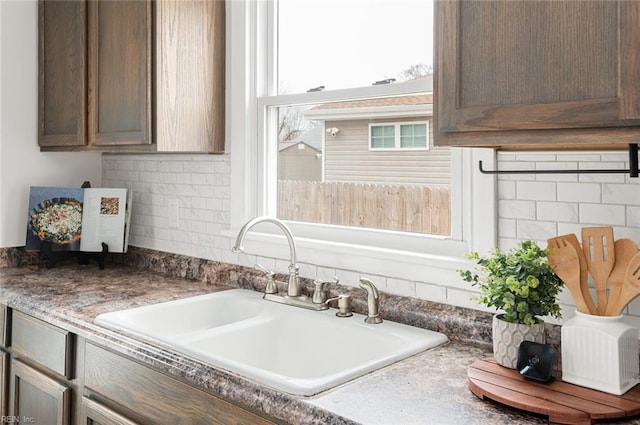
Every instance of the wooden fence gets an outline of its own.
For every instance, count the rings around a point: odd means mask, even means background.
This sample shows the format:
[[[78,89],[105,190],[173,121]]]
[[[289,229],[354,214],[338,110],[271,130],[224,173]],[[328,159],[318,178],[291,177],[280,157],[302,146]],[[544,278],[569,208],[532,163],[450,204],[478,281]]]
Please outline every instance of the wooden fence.
[[[279,206],[278,217],[287,220],[353,226],[441,235],[450,235],[450,188],[446,186],[411,186],[334,182],[288,181],[279,181]]]

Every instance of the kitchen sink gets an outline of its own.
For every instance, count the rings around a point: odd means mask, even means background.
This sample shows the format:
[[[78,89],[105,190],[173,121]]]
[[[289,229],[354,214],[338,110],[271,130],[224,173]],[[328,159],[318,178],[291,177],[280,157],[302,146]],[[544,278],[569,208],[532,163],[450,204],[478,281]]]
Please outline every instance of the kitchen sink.
[[[294,394],[307,396],[312,395],[448,341],[444,334],[388,321],[374,325],[364,323],[364,316],[357,314],[345,318],[335,317],[335,310],[312,311],[265,301],[259,292],[240,289],[234,289],[185,299],[103,314],[96,318],[96,323],[126,333],[160,340],[178,351],[212,365],[235,373],[276,389]]]
[[[263,303],[260,297],[249,297],[241,296],[233,291],[224,291],[177,300],[103,314],[97,317],[96,323],[120,330],[169,342],[182,335],[194,333],[198,331],[212,329],[257,316]]]

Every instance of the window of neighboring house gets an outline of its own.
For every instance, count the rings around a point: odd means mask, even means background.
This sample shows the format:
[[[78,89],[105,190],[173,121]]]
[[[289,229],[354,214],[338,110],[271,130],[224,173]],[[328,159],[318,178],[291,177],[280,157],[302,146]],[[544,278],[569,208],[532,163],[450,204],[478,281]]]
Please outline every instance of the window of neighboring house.
[[[372,150],[381,149],[428,149],[427,128],[428,123],[413,123],[409,124],[405,123],[387,124],[369,124],[369,130],[370,147]]]

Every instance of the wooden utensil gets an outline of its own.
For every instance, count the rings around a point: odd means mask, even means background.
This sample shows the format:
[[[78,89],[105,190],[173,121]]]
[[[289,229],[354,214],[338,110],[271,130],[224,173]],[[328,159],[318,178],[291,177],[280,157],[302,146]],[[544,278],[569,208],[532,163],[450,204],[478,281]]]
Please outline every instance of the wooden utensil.
[[[589,271],[593,279],[596,290],[597,300],[597,310],[600,315],[605,315],[607,306],[607,281],[615,262],[613,227],[588,227],[582,229],[582,246]]]
[[[597,315],[598,311],[590,292],[588,285],[588,268],[582,247],[575,234],[571,233],[557,237],[568,242],[573,246],[577,253],[580,266],[580,284],[581,292],[587,306],[589,314]]]
[[[622,290],[626,271],[628,265],[635,254],[638,253],[638,246],[630,239],[624,238],[616,240],[614,244],[615,250],[615,263],[609,278],[609,286],[610,288],[608,302],[608,306],[606,311],[606,315],[609,315],[609,305],[616,304],[616,301],[619,297]]]
[[[611,316],[615,316],[620,315],[627,304],[640,294],[640,251],[633,256],[626,269],[624,283],[621,291],[619,295],[608,307],[606,313]]]
[[[556,274],[562,279],[569,290],[576,304],[577,311],[587,314],[593,314],[587,305],[581,287],[581,269],[578,252],[571,243],[561,237],[556,237],[547,240],[549,252],[548,258],[549,264],[553,267]]]

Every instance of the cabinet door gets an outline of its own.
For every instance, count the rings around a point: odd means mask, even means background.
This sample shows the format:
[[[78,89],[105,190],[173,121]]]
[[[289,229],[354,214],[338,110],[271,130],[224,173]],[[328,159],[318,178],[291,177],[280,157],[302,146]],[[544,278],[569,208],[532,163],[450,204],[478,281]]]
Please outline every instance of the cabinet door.
[[[137,423],[130,420],[119,414],[96,402],[85,397],[82,401],[80,425],[137,425]]]
[[[86,1],[70,0],[72,1],[39,1],[39,96],[38,119],[38,141],[40,146],[83,146],[86,142],[86,77]]]
[[[11,378],[10,387],[10,415],[38,424],[63,425],[71,425],[70,405],[71,389],[67,386],[16,360],[12,360],[10,374]]]
[[[89,26],[89,77],[89,143],[96,146],[115,145],[151,144],[151,1],[92,1],[88,3]]]
[[[553,2],[527,1],[450,1],[436,2],[436,50],[436,115],[439,144],[455,144],[459,132],[467,132],[486,145],[494,137],[499,140],[501,131],[524,130],[540,130],[539,137],[549,138],[547,130],[568,129],[587,142],[589,133],[577,130],[609,128],[627,138],[626,143],[638,137],[638,129],[631,132],[619,127],[640,126],[640,57],[637,47],[640,42],[640,2],[612,1],[605,0],[584,2],[563,1]],[[535,133],[528,131],[528,135],[535,138]]]
[[[224,130],[225,38],[225,1],[179,0],[166,0],[156,3],[156,132],[156,140],[158,151],[169,152],[224,152]]]

